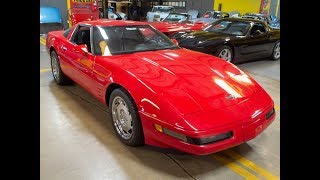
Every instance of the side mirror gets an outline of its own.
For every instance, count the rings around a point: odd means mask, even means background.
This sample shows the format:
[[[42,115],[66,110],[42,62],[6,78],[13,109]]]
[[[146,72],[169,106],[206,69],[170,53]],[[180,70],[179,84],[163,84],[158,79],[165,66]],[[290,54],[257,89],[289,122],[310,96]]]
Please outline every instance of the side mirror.
[[[171,39],[171,40],[174,44],[178,46],[179,44],[177,40],[175,39]]]
[[[80,44],[75,47],[75,52],[78,53],[83,53],[81,54],[86,55],[88,53],[88,49],[86,44]]]

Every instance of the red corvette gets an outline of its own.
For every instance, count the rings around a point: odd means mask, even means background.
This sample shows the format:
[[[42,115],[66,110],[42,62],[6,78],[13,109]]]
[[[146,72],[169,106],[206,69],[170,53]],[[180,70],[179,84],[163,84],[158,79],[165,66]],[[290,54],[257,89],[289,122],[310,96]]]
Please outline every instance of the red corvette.
[[[51,57],[51,66],[54,79],[58,85],[64,85],[74,81],[91,93],[99,100],[109,107],[114,129],[117,135],[122,142],[130,146],[138,146],[146,144],[168,148],[174,148],[191,154],[207,154],[223,150],[243,143],[255,137],[268,127],[275,118],[274,104],[272,99],[256,81],[232,64],[213,56],[181,48],[175,44],[166,36],[144,22],[105,20],[94,20],[80,23],[65,31],[53,31],[48,33],[46,41],[47,50]]]
[[[200,30],[207,25],[201,22],[196,23],[192,23],[191,18],[191,16],[187,14],[175,13],[170,13],[168,16],[161,21],[157,22],[150,22],[149,24],[151,25],[163,33],[168,36],[176,32],[183,31],[191,31]]]

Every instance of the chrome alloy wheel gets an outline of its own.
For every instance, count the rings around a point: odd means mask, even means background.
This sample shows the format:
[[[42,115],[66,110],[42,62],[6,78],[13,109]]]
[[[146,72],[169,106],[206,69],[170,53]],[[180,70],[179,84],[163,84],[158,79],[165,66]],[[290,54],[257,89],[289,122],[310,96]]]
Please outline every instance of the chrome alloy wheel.
[[[275,47],[274,50],[274,58],[276,59],[280,58],[280,42],[278,42]]]
[[[123,99],[119,96],[117,96],[113,99],[111,110],[112,108],[112,117],[114,125],[118,133],[122,138],[127,140],[131,138],[133,131],[133,123],[131,113],[130,113],[127,105]]]
[[[229,62],[231,62],[232,56],[231,51],[228,49],[223,49],[219,54],[219,58],[221,58]]]
[[[52,70],[53,75],[56,80],[59,80],[60,70],[58,65],[58,61],[56,56],[54,55],[52,55],[51,58],[52,58],[51,62]]]

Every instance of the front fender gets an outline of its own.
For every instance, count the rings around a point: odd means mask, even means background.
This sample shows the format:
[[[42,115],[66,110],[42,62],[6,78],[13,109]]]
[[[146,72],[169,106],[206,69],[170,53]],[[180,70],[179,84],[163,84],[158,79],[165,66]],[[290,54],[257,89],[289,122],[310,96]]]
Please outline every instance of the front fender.
[[[157,90],[150,87],[126,68],[118,68],[126,66],[120,62],[119,58],[116,60],[107,61],[103,59],[96,59],[97,62],[94,67],[95,71],[94,75],[99,84],[103,84],[103,88],[98,88],[98,97],[106,104],[107,104],[105,96],[106,96],[106,91],[111,84],[115,83],[121,86],[128,91],[131,96],[136,104],[137,108],[139,112],[151,117],[155,118],[168,124],[174,124],[180,120],[181,120],[181,116],[165,99],[162,93]],[[108,69],[113,69],[110,71],[102,67],[108,67]]]

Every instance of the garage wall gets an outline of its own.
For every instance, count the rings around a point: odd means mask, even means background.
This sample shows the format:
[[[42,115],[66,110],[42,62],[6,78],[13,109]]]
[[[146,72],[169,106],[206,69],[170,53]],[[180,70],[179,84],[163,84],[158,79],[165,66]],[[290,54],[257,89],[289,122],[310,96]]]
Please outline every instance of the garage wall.
[[[214,10],[218,10],[220,2],[222,4],[222,8],[221,11],[229,12],[233,11],[237,11],[241,13],[242,14],[244,14],[248,12],[255,13],[259,13],[260,8],[261,0],[215,0],[214,3]]]
[[[68,28],[67,19],[67,1],[65,0],[40,0],[40,6],[53,6],[59,8],[61,12],[61,15],[63,19],[64,28]]]
[[[218,10],[220,2],[222,5],[222,11],[229,12],[235,10],[239,11],[242,14],[249,12],[255,13],[259,13],[260,10],[261,0],[215,0],[214,3],[214,10]],[[271,0],[270,4],[269,13],[271,15],[275,15],[279,17],[280,17],[280,0]]]

